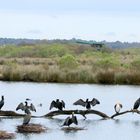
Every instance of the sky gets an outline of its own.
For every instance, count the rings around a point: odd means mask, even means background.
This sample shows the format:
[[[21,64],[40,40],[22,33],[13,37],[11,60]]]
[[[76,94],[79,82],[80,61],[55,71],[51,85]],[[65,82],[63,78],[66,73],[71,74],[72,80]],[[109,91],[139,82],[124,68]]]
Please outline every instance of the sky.
[[[101,40],[112,41],[135,42],[140,42],[140,33],[139,29],[140,21],[140,0],[0,0],[0,38],[21,38],[44,39],[69,39],[73,38],[90,40],[103,41]]]

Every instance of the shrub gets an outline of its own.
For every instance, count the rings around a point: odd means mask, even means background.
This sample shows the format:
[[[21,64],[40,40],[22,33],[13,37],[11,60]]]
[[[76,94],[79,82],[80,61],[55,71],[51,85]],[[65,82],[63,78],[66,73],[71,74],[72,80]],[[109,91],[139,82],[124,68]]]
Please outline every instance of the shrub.
[[[73,69],[77,68],[78,64],[78,63],[75,57],[69,54],[68,54],[66,55],[65,55],[61,58],[59,62],[60,68]]]

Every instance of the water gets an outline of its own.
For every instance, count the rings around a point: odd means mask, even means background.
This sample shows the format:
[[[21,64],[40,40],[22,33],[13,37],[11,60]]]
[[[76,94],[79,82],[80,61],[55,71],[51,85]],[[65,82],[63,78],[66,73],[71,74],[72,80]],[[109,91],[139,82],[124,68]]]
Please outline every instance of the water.
[[[110,86],[83,84],[55,84],[39,83],[7,82],[0,82],[0,90],[1,88],[0,95],[5,95],[5,104],[2,110],[14,110],[20,102],[24,102],[26,98],[30,98],[37,109],[37,113],[33,113],[33,115],[40,116],[44,115],[49,112],[49,106],[51,101],[58,98],[63,99],[66,103],[66,109],[84,109],[79,106],[74,106],[71,104],[80,98],[84,99],[88,98],[91,99],[94,97],[98,99],[101,104],[94,107],[95,109],[103,112],[111,116],[114,112],[114,104],[119,101],[123,104],[123,111],[126,110],[131,109],[135,100],[140,97],[140,86]],[[101,139],[114,140],[132,140],[140,138],[140,115],[129,113],[124,115],[116,117],[116,120],[102,120],[99,116],[93,115],[87,115],[87,120],[83,120],[83,116],[77,115],[79,122],[79,127],[85,127],[86,130],[74,132],[69,132],[62,131],[60,126],[64,120],[68,116],[56,116],[55,119],[37,118],[32,118],[31,123],[38,123],[50,128],[47,132],[39,134],[21,134],[16,132],[16,126],[22,124],[22,118],[13,118],[15,119],[4,117],[0,117],[0,130],[6,130],[9,132],[15,132],[17,140],[38,140],[43,139],[52,140],[56,139],[65,140],[77,140],[94,139],[103,140]],[[41,102],[43,106],[41,107],[38,106]],[[22,113],[22,111],[18,111],[18,113]]]

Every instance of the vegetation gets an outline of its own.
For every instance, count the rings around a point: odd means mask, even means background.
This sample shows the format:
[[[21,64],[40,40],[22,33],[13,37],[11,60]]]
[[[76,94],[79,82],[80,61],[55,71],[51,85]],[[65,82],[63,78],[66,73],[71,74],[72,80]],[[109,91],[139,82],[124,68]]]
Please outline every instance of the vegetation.
[[[22,81],[45,82],[52,82],[75,83],[90,83],[113,84],[135,84],[140,85],[140,70],[139,72],[140,64],[140,48],[113,49],[105,47],[100,50],[100,51],[87,45],[81,45],[73,43],[48,43],[40,44],[38,43],[34,45],[22,45],[18,46],[14,45],[10,45],[0,46],[0,80],[11,81]]]

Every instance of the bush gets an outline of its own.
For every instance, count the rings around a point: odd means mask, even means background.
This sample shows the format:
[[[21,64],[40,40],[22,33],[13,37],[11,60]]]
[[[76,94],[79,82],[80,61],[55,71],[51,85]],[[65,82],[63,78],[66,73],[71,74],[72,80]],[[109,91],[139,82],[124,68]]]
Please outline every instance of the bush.
[[[60,68],[73,69],[77,68],[78,64],[78,63],[75,57],[69,54],[68,54],[66,55],[65,55],[61,58],[59,62]]]

